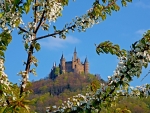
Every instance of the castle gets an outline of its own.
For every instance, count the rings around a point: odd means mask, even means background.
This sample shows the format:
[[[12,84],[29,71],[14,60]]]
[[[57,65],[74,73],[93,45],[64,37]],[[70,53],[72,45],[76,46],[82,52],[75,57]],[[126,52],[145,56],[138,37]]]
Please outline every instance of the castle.
[[[72,58],[72,61],[66,61],[63,55],[63,53],[61,57],[59,66],[57,68],[55,61],[54,63],[50,73],[49,76],[50,79],[54,79],[60,74],[68,72],[79,73],[83,73],[88,74],[89,70],[89,64],[86,56],[84,63],[81,63],[79,58],[77,56],[76,47],[74,50],[74,54]]]

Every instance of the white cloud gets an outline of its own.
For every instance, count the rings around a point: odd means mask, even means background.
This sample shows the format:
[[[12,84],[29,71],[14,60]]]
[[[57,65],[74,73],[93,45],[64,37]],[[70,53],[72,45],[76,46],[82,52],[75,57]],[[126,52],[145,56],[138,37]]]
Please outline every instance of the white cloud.
[[[145,2],[140,1],[135,4],[137,7],[145,8],[147,8],[145,9],[150,8],[150,1],[149,3],[147,2],[143,3]]]
[[[144,29],[141,29],[135,32],[137,33],[135,34],[142,35],[148,30]]]
[[[75,44],[80,42],[80,40],[76,38],[71,36],[67,36],[66,39],[61,39],[58,37],[55,38],[51,37],[47,39],[44,41],[40,41],[41,46],[45,47],[49,49],[55,49],[67,47],[68,44]]]
[[[148,30],[146,29],[141,29],[137,31],[136,30],[136,34],[140,35],[141,36]]]

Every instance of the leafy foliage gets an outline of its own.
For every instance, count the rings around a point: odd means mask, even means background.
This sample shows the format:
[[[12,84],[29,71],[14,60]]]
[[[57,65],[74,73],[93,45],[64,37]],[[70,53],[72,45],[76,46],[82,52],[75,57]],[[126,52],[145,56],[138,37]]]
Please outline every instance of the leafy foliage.
[[[96,47],[96,51],[98,54],[103,53],[107,53],[105,54],[110,53],[113,55],[115,55],[119,57],[127,55],[126,54],[126,50],[122,49],[124,50],[120,50],[120,49],[119,45],[112,45],[112,42],[108,41],[106,41],[101,43]]]
[[[61,105],[63,101],[67,100],[67,98],[69,98],[80,93],[85,94],[86,92],[93,91],[94,88],[96,88],[92,86],[94,85],[98,85],[95,87],[99,88],[100,87],[100,83],[105,83],[105,82],[97,77],[97,76],[89,74],[88,75],[71,73],[64,73],[66,74],[59,75],[54,81],[50,79],[44,79],[37,81],[33,82],[31,88],[35,92],[29,96],[30,101],[32,98],[33,100],[33,104],[31,107],[32,110],[30,111],[35,111],[39,113],[44,112],[46,107],[50,105],[53,106],[53,105],[57,105],[57,106]]]
[[[0,58],[4,58],[5,56],[4,57],[4,52],[7,48],[8,44],[10,43],[12,39],[11,34],[4,31],[4,33],[3,31],[0,35]]]

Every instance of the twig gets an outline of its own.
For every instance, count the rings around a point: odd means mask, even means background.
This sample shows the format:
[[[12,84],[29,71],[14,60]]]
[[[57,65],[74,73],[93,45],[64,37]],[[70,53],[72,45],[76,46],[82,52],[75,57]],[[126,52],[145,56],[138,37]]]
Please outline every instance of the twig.
[[[28,33],[30,32],[20,27],[17,27],[22,31]]]
[[[37,5],[35,5],[35,6],[34,15],[34,23],[37,24],[37,15],[36,17],[37,9]],[[36,26],[33,30],[34,34],[36,30]],[[35,0],[35,4],[38,2],[37,1],[37,0]]]
[[[150,69],[149,72],[142,78],[141,83],[150,73]]]
[[[34,32],[35,33],[37,33],[38,30],[42,24],[44,17],[44,15],[46,11],[44,10],[40,19],[40,21]]]
[[[55,33],[50,34],[39,37],[38,37],[32,41],[35,41],[45,38],[59,34],[60,34],[66,30],[66,29],[70,30],[68,29],[73,29],[71,28],[76,26],[75,25],[71,25],[73,26],[67,27],[67,28],[60,31],[56,31]]]

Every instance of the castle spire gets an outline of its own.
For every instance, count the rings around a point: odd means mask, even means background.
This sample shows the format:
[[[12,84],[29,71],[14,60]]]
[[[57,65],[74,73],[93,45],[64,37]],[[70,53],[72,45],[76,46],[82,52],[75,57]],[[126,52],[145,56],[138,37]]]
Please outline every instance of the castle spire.
[[[74,53],[76,53],[76,48],[75,46]]]
[[[85,62],[86,63],[88,63],[88,60],[86,55]]]
[[[75,46],[74,53],[74,62],[77,58],[77,55],[76,48]]]
[[[56,62],[54,62],[54,66],[56,67]]]
[[[56,62],[53,63],[53,68],[57,67],[56,66]]]
[[[88,74],[89,70],[89,65],[88,61],[87,56],[86,56],[84,64],[84,73],[87,74]]]
[[[61,59],[65,58],[64,57],[62,52],[62,54]]]

